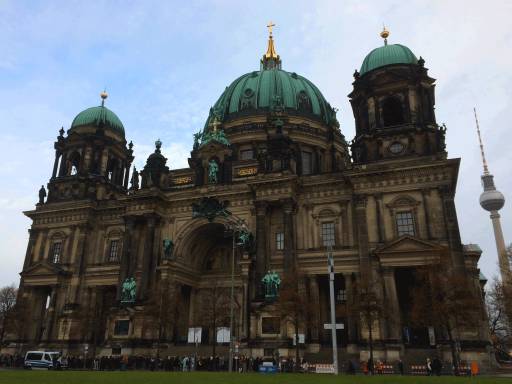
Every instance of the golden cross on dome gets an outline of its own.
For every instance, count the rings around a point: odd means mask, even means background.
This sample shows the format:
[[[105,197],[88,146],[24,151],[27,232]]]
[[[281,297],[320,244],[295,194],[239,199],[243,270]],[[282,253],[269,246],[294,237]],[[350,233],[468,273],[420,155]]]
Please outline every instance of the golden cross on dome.
[[[271,20],[268,25],[267,26],[267,27],[269,31],[269,36],[272,36],[272,29],[275,25],[276,26]]]
[[[212,124],[213,128],[213,131],[216,132],[218,131],[218,128],[221,124],[216,116],[215,116],[214,120]]]

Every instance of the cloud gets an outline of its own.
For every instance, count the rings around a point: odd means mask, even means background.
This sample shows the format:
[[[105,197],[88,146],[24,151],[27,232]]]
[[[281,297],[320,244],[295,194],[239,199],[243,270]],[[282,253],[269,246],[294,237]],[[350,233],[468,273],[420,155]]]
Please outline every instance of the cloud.
[[[368,1],[299,1],[290,2],[191,1],[187,2],[87,2],[0,1],[0,15],[2,56],[0,60],[0,113],[2,120],[0,162],[1,191],[0,196],[0,259],[5,266],[0,273],[0,285],[18,280],[30,223],[20,211],[33,208],[39,187],[49,179],[53,163],[53,142],[61,125],[68,129],[74,116],[83,109],[100,103],[98,93],[106,86],[109,93],[107,104],[123,121],[128,139],[134,142],[137,168],[142,168],[158,137],[163,141],[163,151],[171,168],[186,167],[194,132],[202,129],[210,108],[230,82],[242,74],[259,68],[259,60],[266,47],[268,9],[277,25],[274,30],[277,49],[282,58],[284,69],[305,75],[316,84],[333,106],[338,107],[342,130],[349,141],[354,133],[353,116],[346,96],[351,90],[352,74],[369,51],[383,43],[378,35],[384,21],[391,31],[390,41],[403,43],[425,58],[430,74],[437,79],[436,113],[438,121],[448,125],[447,145],[450,157],[462,157],[456,203],[462,237],[465,242],[478,242],[484,251],[480,265],[488,277],[496,273],[496,255],[491,225],[487,213],[478,206],[481,169],[472,113],[473,105],[478,107],[489,163],[499,189],[507,196],[512,196],[512,180],[507,176],[512,153],[508,148],[509,112],[512,108],[512,81],[508,69],[512,53],[512,30],[508,27],[512,3],[507,1],[390,1],[383,3]],[[501,212],[505,237],[512,232],[511,204],[507,204]]]

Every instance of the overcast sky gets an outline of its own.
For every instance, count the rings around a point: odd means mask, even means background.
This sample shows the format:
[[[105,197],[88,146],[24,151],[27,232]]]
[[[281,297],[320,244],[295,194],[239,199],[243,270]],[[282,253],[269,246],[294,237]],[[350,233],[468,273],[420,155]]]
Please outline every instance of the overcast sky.
[[[462,158],[456,202],[463,243],[478,243],[484,251],[479,266],[489,278],[497,273],[497,257],[489,215],[479,207],[481,165],[472,108],[477,107],[488,160],[498,188],[508,197],[512,197],[512,179],[509,171],[512,160],[512,151],[507,140],[511,138],[512,80],[510,69],[512,58],[512,1],[359,1],[161,1],[0,1],[0,144],[0,285],[18,283],[26,248],[30,223],[21,211],[33,209],[41,184],[46,184],[51,174],[54,156],[53,143],[61,126],[68,129],[75,115],[83,109],[100,104],[99,93],[105,86],[109,94],[107,105],[122,119],[128,140],[134,141],[137,168],[142,165],[159,137],[171,168],[185,167],[192,144],[192,134],[202,128],[209,110],[226,86],[239,75],[259,68],[259,59],[266,49],[267,23],[271,18],[277,25],[274,30],[276,48],[283,61],[283,69],[299,73],[315,83],[338,112],[342,132],[350,141],[354,134],[354,122],[347,95],[351,90],[352,75],[368,52],[382,43],[379,33],[384,22],[391,32],[389,42],[408,45],[416,55],[424,58],[430,75],[436,79],[436,112],[438,123],[446,123],[448,156]],[[501,212],[506,242],[512,241],[511,202]]]

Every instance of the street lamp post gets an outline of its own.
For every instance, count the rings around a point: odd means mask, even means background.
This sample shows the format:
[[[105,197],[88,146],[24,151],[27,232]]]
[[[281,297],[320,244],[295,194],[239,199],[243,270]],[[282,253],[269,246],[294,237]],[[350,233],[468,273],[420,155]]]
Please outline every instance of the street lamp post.
[[[329,280],[330,300],[331,322],[332,351],[333,362],[333,366],[334,374],[338,376],[338,367],[337,344],[337,338],[336,331],[337,333],[336,325],[335,308],[334,285],[334,263],[332,253],[332,245],[328,245],[328,266]]]
[[[233,372],[233,363],[234,341],[234,334],[233,330],[234,322],[234,285],[235,263],[235,253],[237,244],[235,239],[237,233],[247,230],[247,228],[244,221],[240,219],[234,219],[226,225],[226,228],[232,232],[232,248],[231,271],[231,276],[230,309],[230,319],[229,338],[230,342],[229,347],[229,359],[228,368],[230,373]]]
[[[232,249],[231,272],[231,281],[230,304],[230,329],[229,333],[230,337],[229,352],[229,372],[231,373],[233,370],[233,339],[234,335],[233,334],[234,312],[234,281],[235,259],[235,232],[233,229],[232,234]]]

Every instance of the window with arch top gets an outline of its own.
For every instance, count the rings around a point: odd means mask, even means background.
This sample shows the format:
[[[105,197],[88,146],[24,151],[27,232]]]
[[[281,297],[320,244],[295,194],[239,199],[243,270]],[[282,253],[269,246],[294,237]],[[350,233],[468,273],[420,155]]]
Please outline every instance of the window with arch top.
[[[405,123],[404,117],[404,113],[403,106],[401,101],[398,97],[392,96],[385,99],[382,103],[382,115],[383,123],[384,127],[397,125]]]

